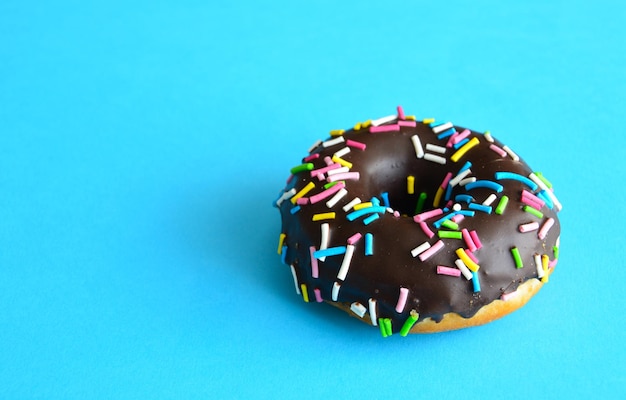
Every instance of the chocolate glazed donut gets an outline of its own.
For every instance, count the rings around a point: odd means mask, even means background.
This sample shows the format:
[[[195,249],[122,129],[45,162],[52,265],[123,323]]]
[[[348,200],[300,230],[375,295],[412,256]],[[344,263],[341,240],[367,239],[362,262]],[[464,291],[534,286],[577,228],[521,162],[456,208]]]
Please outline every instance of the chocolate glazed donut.
[[[379,327],[382,335],[445,331],[487,323],[523,306],[548,279],[558,260],[560,225],[556,214],[561,208],[550,183],[541,173],[535,172],[511,150],[487,133],[480,133],[445,122],[430,120],[418,121],[398,107],[397,115],[356,124],[353,129],[332,131],[329,139],[315,143],[300,164],[292,168],[287,184],[275,202],[282,216],[282,232],[279,238],[278,252],[292,271],[296,291],[307,302],[329,302],[365,322]]]

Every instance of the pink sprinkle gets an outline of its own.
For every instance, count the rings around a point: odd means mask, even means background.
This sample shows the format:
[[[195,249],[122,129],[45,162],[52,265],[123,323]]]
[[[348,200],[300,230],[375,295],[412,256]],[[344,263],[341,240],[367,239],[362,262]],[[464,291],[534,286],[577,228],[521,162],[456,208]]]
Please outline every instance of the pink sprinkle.
[[[360,150],[365,150],[366,148],[366,144],[356,141],[348,139],[346,142],[346,145],[350,147],[356,148]]]
[[[453,276],[457,277],[461,275],[461,271],[458,269],[440,265],[438,265],[437,268],[437,274],[444,275]]]
[[[506,157],[507,153],[503,149],[498,146],[494,144],[491,144],[489,147],[490,149],[498,154],[502,157]]]
[[[475,245],[477,250],[481,248],[482,248],[482,244],[475,230],[471,231],[470,230],[470,234],[471,238]]]
[[[521,233],[524,233],[534,231],[540,228],[538,222],[530,222],[532,223],[521,224],[518,228]]]
[[[303,163],[304,162],[306,163],[313,160],[319,158],[319,153],[315,153],[313,154],[308,156],[303,159]]]
[[[540,210],[545,204],[545,202],[530,192],[529,193],[526,189],[522,190],[522,202],[532,206],[538,210]],[[533,203],[538,206],[535,206],[531,203]]]
[[[393,213],[394,217],[398,218],[399,216],[400,218],[400,215],[399,211],[394,211]]]
[[[322,181],[326,179],[324,174],[322,173],[321,173],[317,175],[317,179],[320,181]]]
[[[319,278],[318,262],[316,258],[314,257],[314,253],[316,250],[315,246],[311,246],[310,249],[311,269],[311,273],[313,278]]]
[[[334,164],[334,160],[333,162],[330,156],[325,156],[324,159],[324,163],[325,161],[326,165],[330,165]]]
[[[538,233],[538,235],[539,239],[543,240],[546,236],[553,225],[554,225],[555,221],[553,218],[548,218],[542,226]]]
[[[474,253],[469,251],[466,251],[466,253],[468,256],[474,263],[479,264],[479,262]]]
[[[322,298],[320,289],[316,288],[314,290],[316,301],[316,302],[320,303],[323,302],[323,298]]]
[[[296,203],[299,205],[305,205],[309,203],[309,198],[303,197],[296,199]]]
[[[435,209],[415,215],[413,218],[415,222],[422,222],[430,218],[443,214],[443,210],[439,208]]]
[[[406,304],[407,299],[409,290],[406,288],[402,288],[401,286],[399,296],[397,304],[395,309],[399,314],[403,311]]]
[[[454,202],[451,200],[450,200],[446,203],[445,207],[447,208],[451,208],[453,206]]]
[[[332,163],[332,164],[322,168],[316,169],[311,171],[311,177],[321,174],[323,174],[331,170],[336,169],[342,167],[341,164],[337,163]]]
[[[362,235],[360,233],[356,233],[347,239],[347,243],[350,245],[354,245],[356,243],[361,239]]]
[[[310,204],[314,204],[324,199],[329,197],[339,191],[345,187],[345,185],[343,182],[339,182],[331,187],[317,194],[310,197]]]
[[[333,175],[328,177],[327,181],[332,182],[342,180],[359,180],[360,176],[359,172],[348,172],[344,173],[341,173]]]
[[[500,298],[503,301],[507,301],[515,297],[517,297],[518,293],[518,291],[514,291],[514,292],[507,293],[503,293]]]
[[[477,248],[469,232],[469,231],[465,228],[461,230],[462,236],[470,252],[473,252],[477,250]]]
[[[447,149],[448,148],[451,148],[453,145],[453,141],[454,139],[459,133],[455,131],[449,138],[446,144]]]
[[[552,259],[554,260],[550,260],[548,266],[550,267],[548,268],[553,268],[557,265],[558,261],[558,259]]]
[[[397,108],[398,119],[403,120],[405,119],[405,115],[402,106],[398,105]]]
[[[419,255],[420,260],[423,261],[427,260],[429,258],[444,247],[444,244],[442,240],[438,240],[437,242],[428,249],[421,253]]]
[[[445,190],[447,187],[452,177],[452,173],[450,172],[448,172],[444,178],[442,182],[440,187]]]
[[[294,175],[293,174],[289,174],[291,175],[287,178],[286,183],[287,184],[289,184],[291,182],[294,177]]]
[[[421,221],[419,224],[424,233],[426,234],[428,238],[432,238],[434,235],[434,233],[428,226],[425,222]]]
[[[456,134],[452,140],[452,144],[456,144],[458,143],[470,135],[470,130],[466,129],[460,133],[457,136]]]
[[[451,219],[452,221],[456,223],[459,223],[466,217],[462,214],[455,214]]]
[[[400,126],[397,124],[394,124],[390,125],[370,126],[369,131],[370,129],[370,133],[378,133],[387,132],[400,131]]]
[[[398,121],[398,125],[406,127],[416,127],[417,125],[416,121]]]

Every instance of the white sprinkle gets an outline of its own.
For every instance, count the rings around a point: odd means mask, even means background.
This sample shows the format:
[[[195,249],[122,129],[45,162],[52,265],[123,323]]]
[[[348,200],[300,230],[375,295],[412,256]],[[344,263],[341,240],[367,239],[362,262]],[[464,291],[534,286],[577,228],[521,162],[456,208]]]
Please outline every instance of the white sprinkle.
[[[297,189],[293,188],[292,189],[288,191],[283,193],[276,203],[278,207],[279,206],[281,205],[283,201],[287,200],[294,196],[296,194],[296,190]]]
[[[424,159],[429,161],[444,165],[446,163],[446,159],[443,157],[428,153],[427,152],[424,156]]]
[[[469,183],[475,182],[476,180],[476,178],[474,177],[470,177],[468,178],[462,179],[459,183],[460,186],[464,186]]]
[[[420,158],[424,157],[424,151],[420,140],[418,136],[414,134],[411,138],[413,145],[415,149],[416,157]]]
[[[455,203],[453,206],[453,210],[455,211],[459,211],[463,208],[462,207],[459,203]]]
[[[432,129],[435,134],[445,131],[451,128],[453,128],[453,124],[450,122],[449,122],[433,127]]]
[[[534,260],[539,279],[543,278],[544,274],[541,257],[539,254],[534,254]]]
[[[339,292],[341,286],[342,285],[337,282],[334,282],[331,295],[332,301],[337,301]]]
[[[469,269],[460,258],[455,261],[455,264],[459,269],[463,275],[467,280],[471,280],[473,277],[472,273]]]
[[[343,210],[346,212],[352,208],[356,205],[361,203],[363,201],[359,200],[361,199],[357,197],[355,198],[347,204],[343,206]]]
[[[458,174],[452,179],[450,180],[449,184],[453,187],[455,186],[468,175],[472,172],[471,171],[470,169],[466,169]]]
[[[490,132],[485,132],[484,135],[483,135],[486,140],[491,143],[494,143],[494,141],[493,137],[492,137]]]
[[[364,316],[367,310],[363,305],[358,302],[353,302],[351,305],[350,309],[357,315],[361,318]]]
[[[529,176],[529,180],[530,179],[538,185],[541,189],[545,190],[545,192],[552,201],[554,206],[557,210],[557,211],[561,211],[562,210],[562,206],[561,204],[552,191],[548,188],[546,184],[533,173],[532,172]]]
[[[293,265],[290,265],[291,270],[294,282],[296,292],[299,296],[301,294],[300,289],[298,283],[297,277],[295,269]]]
[[[326,172],[328,176],[331,176],[337,174],[349,172],[349,168],[347,167],[341,167],[339,168],[333,169]]]
[[[560,247],[560,236],[558,236],[555,244],[557,247]]]
[[[520,160],[519,156],[514,152],[507,146],[503,146],[503,150],[505,150],[513,160],[518,161]]]
[[[334,157],[335,156],[340,158],[349,153],[350,153],[351,149],[349,147],[345,147],[334,153]]]
[[[482,204],[486,206],[490,206],[496,199],[497,198],[496,194],[491,193],[487,198]]]
[[[345,142],[345,140],[343,136],[339,136],[339,137],[322,142],[322,146],[325,148]]]
[[[415,257],[426,250],[430,248],[431,246],[429,242],[425,242],[423,243],[412,250],[411,249],[411,254],[414,258]]]
[[[521,233],[531,232],[532,231],[536,231],[539,227],[539,226],[538,222],[530,222],[532,223],[520,224],[518,228]]]
[[[441,146],[436,145],[429,143],[427,143],[426,146],[426,150],[434,152],[441,154],[445,154],[446,152],[446,148]]]
[[[310,153],[314,150],[321,144],[322,144],[322,141],[320,140],[318,140],[309,148],[308,153]]]
[[[374,120],[371,121],[371,125],[374,126],[378,126],[384,124],[388,122],[394,121],[396,119],[397,115],[393,114],[395,115],[391,115]]]
[[[349,269],[352,258],[354,253],[355,247],[354,245],[347,245],[343,260],[338,273],[337,278],[343,281],[345,279]]]
[[[329,225],[328,223],[325,223],[321,224],[321,237],[320,250],[325,249],[327,249],[328,245],[329,237]],[[324,262],[326,258],[325,256],[319,258],[320,261]]]
[[[371,298],[368,301],[370,318],[373,326],[377,326],[376,304],[376,300]]]
[[[339,200],[346,196],[348,192],[345,188],[343,188],[338,192],[330,199],[326,202],[327,207],[329,208],[333,208]]]

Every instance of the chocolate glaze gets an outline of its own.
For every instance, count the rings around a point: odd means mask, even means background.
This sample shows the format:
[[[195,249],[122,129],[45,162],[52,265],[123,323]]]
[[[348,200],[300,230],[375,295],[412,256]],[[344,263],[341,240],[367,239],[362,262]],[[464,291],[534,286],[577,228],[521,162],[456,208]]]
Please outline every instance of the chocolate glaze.
[[[360,180],[346,180],[347,195],[331,210],[325,200],[315,204],[306,204],[294,215],[290,211],[294,205],[288,200],[279,205],[286,248],[285,262],[295,267],[298,284],[305,283],[310,297],[314,300],[313,289],[319,289],[324,300],[331,301],[331,293],[334,282],[342,283],[337,301],[349,303],[358,302],[366,306],[370,298],[377,299],[377,316],[391,319],[394,333],[400,329],[412,309],[418,312],[420,321],[429,317],[439,322],[446,313],[452,312],[468,318],[503,294],[513,292],[523,282],[537,277],[533,254],[547,254],[552,261],[555,257],[554,250],[561,229],[555,211],[543,206],[544,218],[540,219],[522,210],[521,191],[529,187],[516,180],[499,180],[504,189],[492,205],[494,210],[502,194],[510,198],[504,215],[476,212],[474,217],[467,217],[459,223],[460,229],[476,230],[483,246],[473,254],[479,259],[481,292],[474,293],[471,280],[436,274],[436,265],[455,266],[455,249],[467,247],[461,239],[442,239],[445,247],[424,262],[410,254],[410,250],[427,240],[432,244],[438,240],[437,234],[430,240],[412,218],[419,193],[428,193],[424,211],[431,209],[436,191],[449,171],[455,176],[466,161],[472,161],[471,177],[494,181],[494,174],[499,171],[513,172],[527,177],[532,171],[525,162],[501,156],[489,148],[490,144],[482,134],[472,131],[469,138],[476,137],[481,141],[455,163],[449,158],[456,150],[449,148],[445,155],[447,164],[443,165],[417,158],[410,137],[416,133],[424,146],[429,143],[445,146],[447,139],[438,140],[431,127],[418,122],[416,127],[401,127],[400,132],[370,133],[367,129],[346,131],[342,136],[368,145],[364,151],[353,149],[341,158],[353,164],[351,170],[360,172]],[[374,256],[364,256],[364,239],[358,241],[345,282],[338,281],[337,275],[343,256],[331,256],[319,264],[319,279],[312,278],[309,246],[319,248],[321,237],[320,222],[312,222],[313,214],[336,211],[336,219],[326,221],[330,227],[329,247],[345,245],[348,238],[356,233],[372,232],[374,240]],[[367,201],[374,196],[380,198],[381,192],[388,192],[390,207],[405,215],[397,217],[390,213],[381,214],[379,219],[366,226],[361,218],[351,222],[347,221],[342,207],[355,197]],[[549,217],[554,217],[555,223],[542,241],[535,232],[521,233],[517,229],[520,224],[545,221]],[[310,181],[316,182],[316,188],[309,195],[321,192],[321,183],[306,171],[296,174],[284,190],[301,189]],[[477,203],[481,203],[494,191],[478,187],[469,191],[457,184],[451,196],[463,193],[472,195]],[[319,153],[320,157],[312,161],[316,169],[326,166],[323,159],[344,147],[345,143],[325,148],[318,146],[311,153]],[[395,311],[400,287],[409,288],[409,297],[402,313]],[[519,249],[525,267],[516,269],[510,250],[514,246]],[[409,174],[415,176],[415,194],[407,194],[406,178]],[[433,219],[427,221],[433,232],[438,232],[432,226]],[[494,139],[494,144],[503,147],[502,143]],[[465,128],[454,127],[459,132]]]

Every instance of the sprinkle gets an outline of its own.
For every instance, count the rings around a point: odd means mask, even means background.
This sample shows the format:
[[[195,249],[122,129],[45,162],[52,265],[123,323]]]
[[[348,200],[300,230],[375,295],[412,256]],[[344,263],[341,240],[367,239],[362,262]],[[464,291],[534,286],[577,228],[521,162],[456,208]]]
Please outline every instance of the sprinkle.
[[[559,255],[559,248],[556,244],[554,247],[553,245],[553,250],[555,260],[556,259],[558,259]]]
[[[414,134],[411,138],[415,151],[417,159],[425,157],[424,156],[424,151],[420,140],[418,136]]]
[[[521,233],[525,233],[537,230],[538,228],[539,230],[539,223],[537,222],[529,222],[531,223],[522,224],[518,226],[518,228]]]
[[[342,167],[341,164],[337,163],[330,163],[332,164],[325,167],[313,170],[311,172],[310,171],[311,177],[323,174],[335,169],[338,169]]]
[[[358,122],[354,125],[353,130],[357,131],[360,130],[362,125],[361,122]]]
[[[349,162],[339,157],[335,156],[334,156],[330,159],[336,163],[338,163],[345,167],[352,168],[352,163]]]
[[[511,247],[511,253],[514,259],[515,264],[516,268],[523,268],[523,263],[520,255],[519,250],[517,247],[513,247],[512,249]]]
[[[449,185],[446,188],[444,198],[445,201],[450,201],[452,194],[453,187]]]
[[[465,177],[471,173],[471,170],[469,169],[465,169],[457,174],[454,178],[449,181],[450,186],[454,187],[455,186],[461,182]]]
[[[413,128],[417,126],[417,123],[414,121],[408,121],[404,120],[402,121],[398,121],[398,125],[402,127],[413,127]]]
[[[443,210],[439,208],[424,212],[414,216],[413,218],[415,222],[422,222],[433,217],[438,216],[443,214]]]
[[[363,151],[364,150],[366,149],[366,144],[357,141],[351,140],[350,139],[346,141],[346,145]]]
[[[455,264],[459,269],[465,278],[468,280],[472,279],[473,276],[472,273],[461,259],[456,259]]]
[[[435,119],[433,118],[425,118],[427,119],[423,119],[422,122],[424,124],[431,124],[435,122]]]
[[[408,120],[415,122],[416,120],[416,119],[415,115],[409,115],[405,116],[405,119]]]
[[[542,217],[543,219],[543,213],[536,209],[528,205],[524,205],[526,206],[523,206],[523,210],[541,219]]]
[[[322,200],[327,198],[336,193],[345,187],[345,183],[340,182],[339,183],[317,194],[310,197],[309,200],[311,204],[314,204]]]
[[[296,190],[297,189],[293,188],[288,191],[283,193],[280,197],[276,202],[276,205],[279,206],[283,203],[282,202],[289,199],[296,194]]]
[[[332,165],[333,163],[333,162],[329,156],[325,156],[324,159],[324,163],[325,161],[326,165]]]
[[[442,132],[437,135],[437,139],[442,140],[448,137],[452,138],[457,132],[454,127],[449,129]]]
[[[548,270],[549,258],[546,254],[543,254],[541,257],[543,272],[544,270],[544,275],[541,279],[542,283],[547,283],[549,278]]]
[[[370,133],[380,133],[389,132],[400,131],[400,126],[397,124],[390,124],[392,125],[387,125],[371,126],[369,129]]]
[[[485,131],[483,135],[488,142],[493,143],[494,141],[494,140],[490,132],[491,131]]]
[[[419,318],[419,314],[414,310],[411,310],[409,317],[407,319],[404,323],[400,331],[400,335],[403,337],[406,337],[412,328]]]
[[[496,200],[497,196],[494,194],[490,194],[487,198],[482,204],[485,206],[489,206]]]
[[[467,251],[469,252],[466,252],[467,255],[474,263],[479,264],[478,260],[475,255],[475,253],[471,252]]]
[[[309,300],[308,293],[306,284],[303,283],[300,285],[304,302],[307,302],[308,304]]]
[[[544,201],[548,208],[553,209],[554,205],[551,199],[547,196],[547,192],[544,190],[543,190],[538,193],[537,192],[537,197],[538,197],[543,201]]]
[[[278,249],[277,251],[280,256],[282,254],[282,250],[285,238],[286,238],[286,234],[281,232],[279,236]]]
[[[343,136],[339,136],[339,137],[322,142],[322,146],[325,148],[333,146],[345,142],[345,140]]]
[[[351,311],[361,318],[363,318],[367,310],[363,305],[358,302],[353,302],[350,307]]]
[[[397,108],[397,113],[398,119],[403,120],[405,119],[405,115],[402,106],[398,105]]]
[[[381,194],[381,198],[382,196],[384,206],[386,207],[390,207],[389,198],[388,192],[384,192],[382,193]]]
[[[350,244],[346,246],[345,254],[338,273],[337,276],[338,279],[344,281],[348,272],[353,255],[354,254],[355,246]]]
[[[514,292],[507,293],[503,293],[500,297],[501,300],[504,301],[508,301],[518,296],[519,292],[517,291],[512,291]]]
[[[482,244],[475,230],[471,230],[473,231],[470,231],[470,235],[476,247],[476,249],[478,249],[482,248]]]
[[[328,177],[328,180],[332,182],[340,180],[359,180],[360,178],[360,173],[358,172],[346,172],[342,173],[339,173]]]
[[[299,197],[296,201],[296,204],[301,205],[305,205],[309,203],[309,199],[304,197],[300,198]]]
[[[344,206],[343,205],[343,210],[346,212],[352,208],[356,205],[361,203],[361,201],[358,197],[354,198],[354,199]]]
[[[323,249],[318,250],[314,252],[314,257],[318,259],[320,259],[323,257],[334,256],[338,255],[345,254],[347,250],[347,246],[338,246],[334,247]]]
[[[312,182],[310,182],[289,200],[295,205],[298,199],[305,195],[315,187],[315,184]]]
[[[341,157],[340,158],[349,153],[350,153],[350,147],[345,147],[341,149],[334,153],[334,156],[339,157]]]
[[[315,252],[316,250],[315,246],[310,246],[309,249],[310,254],[311,270],[311,274],[313,278],[318,278],[319,276],[318,261],[316,257],[315,256]]]
[[[454,231],[447,231],[439,230],[437,233],[439,238],[446,239],[462,239],[462,232]]]
[[[456,251],[457,256],[462,260],[466,267],[472,271],[472,272],[476,272],[481,267],[473,261],[468,255],[463,248],[458,248]]]
[[[462,179],[459,183],[460,186],[465,186],[470,183],[476,182],[477,179],[474,177],[470,177],[468,178]]]
[[[310,171],[314,168],[314,164],[312,163],[305,163],[294,167],[290,169],[291,174],[296,174],[300,172],[306,171]]]
[[[432,128],[433,132],[433,133],[437,134],[442,132],[451,128],[453,128],[453,124],[451,122],[447,122],[439,125],[437,125]]]
[[[427,143],[426,146],[426,150],[441,154],[445,154],[447,148],[440,146],[429,143]]]
[[[371,201],[369,202],[359,203],[353,207],[355,211],[367,208],[373,207],[373,203]]]
[[[434,244],[434,245],[426,250],[419,254],[419,257],[422,262],[428,259],[429,258],[444,247],[444,245],[443,241],[439,240]]]
[[[364,208],[350,213],[345,217],[349,220],[347,221],[352,221],[364,215],[372,213],[384,213],[386,210],[386,208],[382,206],[374,207],[373,205],[372,207]]]
[[[523,189],[521,199],[524,203],[533,207],[533,208],[540,209],[545,205],[545,202],[538,197],[531,193]]]
[[[363,220],[364,225],[368,225],[372,222],[380,217],[379,214],[373,214]]]
[[[368,301],[368,306],[370,318],[373,326],[377,326],[376,307],[376,300],[372,298],[371,297]]]
[[[461,275],[461,271],[458,269],[440,265],[438,265],[437,268],[437,274],[458,277]]]
[[[538,235],[539,239],[544,240],[552,226],[554,225],[555,221],[553,218],[548,218],[541,227],[538,233]]]
[[[345,131],[342,129],[337,129],[335,130],[331,130],[330,133],[329,133],[331,137],[334,137],[343,135]]]
[[[283,264],[287,264],[286,258],[287,256],[287,251],[288,247],[287,245],[283,245],[280,252],[281,256],[281,261]]]
[[[365,129],[372,125],[372,120],[367,120],[361,124],[361,126],[364,130]]]
[[[296,206],[291,208],[290,211],[291,214],[293,215],[297,213],[301,209],[300,205],[296,205]]]
[[[421,192],[418,198],[417,205],[416,203],[415,213],[413,214],[418,214],[422,212],[424,207],[425,201],[427,197],[427,193],[425,192]]]
[[[458,230],[459,226],[455,223],[449,220],[445,220],[441,222],[441,226],[454,230]]]
[[[506,196],[502,196],[495,211],[496,214],[501,215],[503,214],[508,203],[509,198],[505,195]]]
[[[371,121],[371,125],[374,126],[378,126],[395,120],[396,119],[396,115],[391,115],[384,117],[374,120]]]
[[[430,243],[426,241],[412,250],[411,249],[411,254],[414,258],[415,257],[425,251],[431,247]]]
[[[507,152],[514,161],[519,161],[520,159],[518,155],[514,152],[507,146],[503,146],[503,150]]]
[[[293,265],[290,265],[291,270],[295,287],[296,292],[299,296],[301,294],[297,278],[296,271]]]
[[[373,196],[370,200],[370,201],[372,204],[372,205],[377,207],[380,206],[380,201],[377,197]]]
[[[381,333],[383,337],[387,337],[392,335],[392,326],[391,319],[389,318],[379,318],[379,322]]]
[[[410,194],[414,194],[414,184],[415,180],[414,176],[410,175],[408,176],[407,177],[407,193]]]
[[[342,285],[337,282],[334,282],[331,294],[332,301],[335,301],[335,303],[338,299],[339,289],[340,291],[341,286]]]
[[[491,214],[492,210],[492,207],[476,203],[470,203],[468,206],[469,209],[483,212],[489,214]]]
[[[451,218],[451,222],[452,221],[458,224],[459,223],[465,218],[465,215],[458,213],[460,214],[456,214]]]
[[[452,144],[456,144],[458,143],[469,136],[471,133],[471,131],[467,129],[465,129],[460,133],[456,135],[455,135],[451,138],[451,142]]]
[[[495,180],[515,180],[520,182],[528,186],[533,191],[537,189],[537,184],[530,179],[518,174],[510,172],[499,171],[495,173]]]
[[[440,186],[443,189],[445,189],[448,185],[452,177],[452,173],[450,172],[448,172],[444,178]]]
[[[327,213],[322,213],[314,214],[312,217],[312,221],[318,221],[330,219],[335,219],[336,214],[334,213],[336,212],[325,212]]]
[[[553,186],[550,181],[549,181],[545,178],[541,172],[535,172],[530,175],[533,175],[541,182],[545,185],[545,189],[552,189]],[[542,188],[544,187],[540,185]]]
[[[366,233],[365,236],[365,256],[372,256],[373,254],[373,235],[370,233]]]
[[[407,288],[405,288],[401,287],[397,303],[395,308],[396,312],[401,313],[402,313],[406,304],[407,299],[409,291]]]
[[[307,163],[320,157],[320,155],[319,153],[315,153],[308,156],[303,159],[303,162]]]
[[[313,145],[312,144],[308,150],[308,153],[310,153],[318,147],[322,142],[321,140],[317,140]]]
[[[479,277],[477,272],[472,272],[472,279],[473,289],[474,293],[477,293],[481,291]]]
[[[465,185],[466,190],[471,190],[477,188],[485,188],[490,189],[498,193],[499,193],[503,190],[503,186],[495,182],[487,180],[478,180],[476,181]]]
[[[428,153],[425,153],[423,158],[426,160],[436,163],[444,165],[446,163],[446,159],[443,157]]]
[[[314,291],[316,302],[320,303],[323,302],[323,298],[322,298],[320,289],[316,288],[315,287]]]
[[[331,199],[326,202],[327,207],[329,208],[333,208],[339,200],[346,196],[348,192],[345,188],[340,189]]]
[[[540,255],[535,253],[534,256],[534,260],[538,276],[539,279],[543,278],[544,274],[544,272]]]
[[[462,202],[470,203],[474,201],[474,199],[472,196],[465,194],[460,194],[455,196],[455,201]]]
[[[422,221],[423,222],[419,222],[419,224],[424,233],[426,234],[428,238],[432,238],[434,236],[434,232],[430,229],[426,223]]]
[[[500,155],[502,158],[506,157],[507,153],[503,149],[498,146],[494,144],[490,144],[489,148],[493,151]]]
[[[321,239],[320,250],[322,250],[327,249],[329,240],[329,225],[328,223],[324,223],[322,224],[321,225]],[[323,257],[318,259],[320,259],[320,261],[325,261],[325,257]]]
[[[450,157],[453,162],[457,162],[465,153],[475,146],[479,144],[479,141],[477,137],[473,137],[470,141],[465,144],[460,148]]]
[[[433,205],[434,207],[438,207],[442,198],[444,194],[444,189],[440,187],[438,187],[437,191],[433,200]]]

